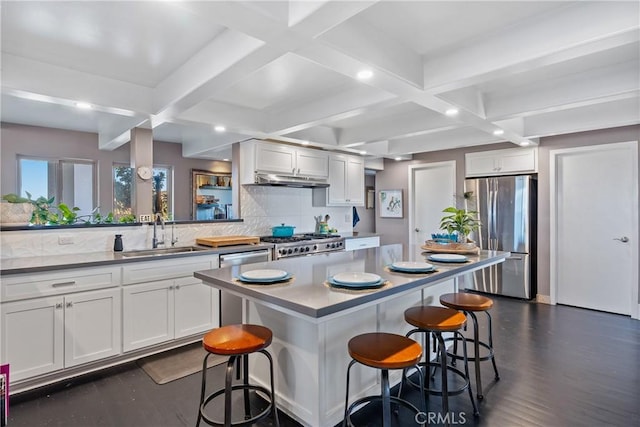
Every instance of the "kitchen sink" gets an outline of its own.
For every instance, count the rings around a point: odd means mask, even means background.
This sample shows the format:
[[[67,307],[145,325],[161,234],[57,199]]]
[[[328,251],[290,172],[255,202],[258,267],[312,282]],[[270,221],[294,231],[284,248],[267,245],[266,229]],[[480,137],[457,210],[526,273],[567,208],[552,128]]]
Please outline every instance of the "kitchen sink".
[[[140,250],[136,250],[121,252],[121,256],[126,257],[133,257],[156,256],[171,254],[190,253],[196,252],[208,251],[212,248],[197,246],[187,246],[185,247],[175,247],[161,248]]]

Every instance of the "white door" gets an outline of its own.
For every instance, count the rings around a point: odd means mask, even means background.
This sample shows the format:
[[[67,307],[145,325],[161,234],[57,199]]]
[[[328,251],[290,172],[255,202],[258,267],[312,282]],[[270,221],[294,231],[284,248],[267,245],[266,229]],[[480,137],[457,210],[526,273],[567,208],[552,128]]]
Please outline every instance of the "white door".
[[[409,228],[410,243],[423,245],[426,240],[431,240],[431,233],[438,233],[440,221],[443,215],[442,210],[455,203],[456,184],[455,173],[455,161],[424,164],[409,166],[409,192],[410,196],[409,205],[410,212],[409,223]]]
[[[629,315],[638,316],[638,161],[637,142],[629,142],[551,151],[551,302]]]

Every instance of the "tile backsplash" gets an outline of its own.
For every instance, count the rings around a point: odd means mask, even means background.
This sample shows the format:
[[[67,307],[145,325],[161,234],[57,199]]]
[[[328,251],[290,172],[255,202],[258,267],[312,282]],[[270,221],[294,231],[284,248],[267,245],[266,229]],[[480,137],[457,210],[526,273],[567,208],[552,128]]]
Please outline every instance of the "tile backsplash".
[[[208,223],[167,225],[164,230],[165,242],[170,246],[172,229],[174,235],[178,240],[176,246],[194,245],[197,237],[228,235],[270,235],[272,227],[283,223],[295,227],[295,233],[313,232],[315,228],[315,216],[330,215],[329,226],[341,232],[352,232],[351,207],[312,207],[312,189],[301,188],[248,186],[241,188],[241,203],[243,222]],[[153,226],[149,225],[136,226],[16,231],[4,231],[0,233],[0,258],[9,258],[112,251],[115,234],[122,234],[124,250],[134,250],[150,248],[153,235]],[[159,236],[162,240],[162,231],[158,230]]]

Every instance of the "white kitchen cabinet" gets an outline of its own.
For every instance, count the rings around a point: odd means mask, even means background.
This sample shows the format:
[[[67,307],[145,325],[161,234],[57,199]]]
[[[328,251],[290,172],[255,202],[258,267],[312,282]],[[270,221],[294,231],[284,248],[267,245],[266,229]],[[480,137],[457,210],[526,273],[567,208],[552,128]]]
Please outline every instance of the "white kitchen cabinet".
[[[218,268],[218,255],[214,256],[202,256],[169,260],[141,262],[123,266],[123,280],[126,286],[123,286],[123,351],[127,352],[213,329],[219,325],[219,291],[192,277],[194,271]]]
[[[371,237],[349,238],[345,239],[345,250],[348,251],[360,249],[372,248],[380,246],[380,240],[379,236],[369,236]]]
[[[329,184],[329,188],[313,188],[313,206],[364,206],[364,161],[362,157],[339,154],[331,154],[329,160],[329,176],[328,180]]]
[[[267,173],[298,177],[308,177],[322,179],[326,179],[329,173],[329,153],[325,151],[288,145],[258,141],[247,141],[240,145],[241,184],[255,184],[255,173]]]
[[[5,303],[1,304],[2,338],[1,363],[11,363],[12,380],[17,381],[119,354],[121,350],[121,332],[120,289],[105,289],[92,291]]]
[[[538,168],[537,150],[536,146],[529,148],[519,148],[470,153],[465,154],[465,165],[466,177],[502,175],[525,173],[536,173]]]

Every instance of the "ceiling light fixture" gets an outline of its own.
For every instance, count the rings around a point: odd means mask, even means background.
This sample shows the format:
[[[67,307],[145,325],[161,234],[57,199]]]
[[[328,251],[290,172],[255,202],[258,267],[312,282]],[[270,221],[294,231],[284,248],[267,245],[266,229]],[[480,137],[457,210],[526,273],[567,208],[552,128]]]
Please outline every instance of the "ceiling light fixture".
[[[373,71],[368,69],[364,69],[366,70],[362,70],[357,73],[357,78],[361,80],[365,80],[371,78],[373,75]]]
[[[361,151],[360,152],[361,155],[365,155],[367,152],[363,150]]]
[[[497,129],[493,131],[493,135],[498,136],[502,135],[504,134],[504,130],[500,129]]]
[[[400,157],[395,157],[395,160],[398,161],[399,161],[403,159]]]
[[[458,115],[459,111],[458,109],[454,108],[450,108],[445,111],[445,114],[448,116],[454,116]]]
[[[229,161],[229,159],[228,158],[224,158],[221,160],[225,161]]]
[[[89,103],[80,101],[75,103],[75,106],[80,109],[92,109],[92,105]]]
[[[224,132],[226,130],[225,126],[221,125],[218,125],[214,127],[214,130],[217,132]]]
[[[528,146],[530,143],[531,142],[525,141],[524,141],[519,144],[522,146]]]
[[[308,145],[309,143],[309,141],[302,141],[301,144],[304,145]]]

